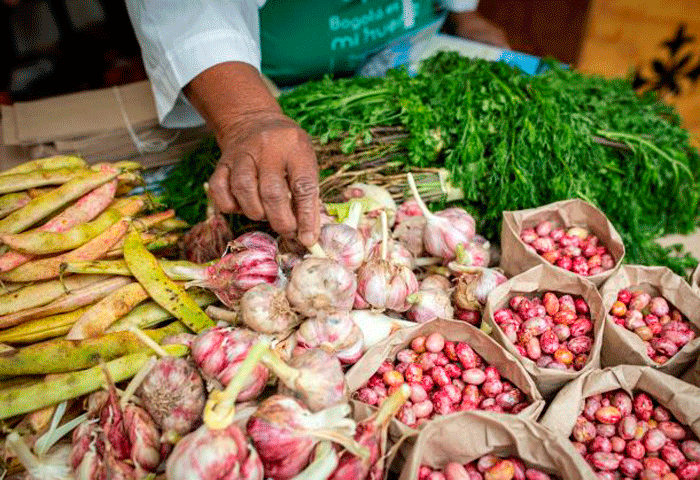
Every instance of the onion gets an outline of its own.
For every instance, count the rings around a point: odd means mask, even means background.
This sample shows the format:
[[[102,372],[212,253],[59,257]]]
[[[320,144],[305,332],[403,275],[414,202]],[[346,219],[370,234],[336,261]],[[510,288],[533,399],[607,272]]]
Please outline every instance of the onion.
[[[181,358],[173,357],[164,357],[158,359],[137,390],[137,394],[145,408],[164,433],[164,438],[185,435],[194,429],[200,420],[205,401],[205,391],[202,378],[191,362]]]
[[[382,212],[381,216],[382,222],[383,239],[381,245],[381,252],[380,257],[369,261],[358,270],[357,279],[357,292],[355,304],[355,308],[363,308],[367,306],[382,309],[386,309],[403,312],[409,309],[410,305],[406,299],[418,289],[418,282],[410,267],[387,260],[388,247],[386,214]]]
[[[283,290],[267,283],[263,283],[256,286],[244,293],[240,301],[240,317],[243,323],[252,330],[261,333],[286,335],[294,328],[299,324],[299,319],[293,311]]]
[[[295,399],[282,395],[273,395],[261,403],[247,423],[247,432],[255,448],[260,454],[266,477],[275,480],[288,480],[303,470],[310,462],[315,445],[322,439],[329,439],[358,454],[363,450],[352,438],[357,424],[346,416],[351,412],[349,405],[343,404],[313,413]]]
[[[233,240],[233,233],[228,222],[222,214],[216,209],[214,203],[209,197],[207,208],[205,220],[193,226],[183,237],[184,254],[188,261],[199,263],[203,263],[220,258],[223,254],[229,241]],[[205,182],[204,186],[208,198],[209,192],[208,186]]]
[[[246,329],[223,327],[214,327],[199,335],[192,345],[191,354],[195,363],[202,373],[206,380],[212,384],[217,385],[227,386],[239,369],[253,345],[258,339],[258,335]],[[257,397],[263,390],[269,377],[269,372],[263,365],[256,365],[251,376],[244,381],[244,386],[237,398],[241,401],[250,400]]]
[[[379,479],[384,477],[384,455],[386,448],[386,439],[389,422],[410,396],[411,389],[407,384],[403,384],[389,397],[385,400],[375,414],[358,424],[354,439],[369,450],[369,456],[365,458],[359,457],[350,452],[345,452],[341,455],[338,468],[334,471],[330,478],[332,480],[360,480],[368,478]]]
[[[348,396],[348,388],[339,360],[319,348],[312,348],[294,356],[286,363],[274,352],[268,351],[262,359],[262,363],[275,373],[281,382],[279,386],[279,393],[297,398],[313,411],[318,411],[343,402]]]
[[[423,234],[424,245],[427,252],[432,255],[448,260],[456,259],[457,245],[467,245],[473,239],[475,232],[475,221],[466,211],[460,208],[452,208],[433,214],[427,207],[420,197],[412,174],[408,172],[407,176],[410,187],[415,199],[422,211],[426,219],[426,223]]]
[[[306,349],[318,347],[335,356],[342,364],[353,364],[360,358],[363,352],[364,342],[362,332],[355,324],[349,312],[342,311],[319,316],[313,319],[309,319],[300,326],[295,335],[296,345],[294,352],[298,353]]]
[[[362,209],[362,205],[358,202],[352,202],[348,216],[344,222],[339,224],[329,224],[325,225],[321,228],[318,242],[328,257],[339,262],[350,270],[356,270],[365,261],[365,250],[364,239],[357,229]]]
[[[352,307],[357,287],[356,278],[352,271],[332,260],[324,258],[309,257],[305,259],[292,270],[291,278],[286,291],[288,300],[295,310],[308,317],[313,317],[324,312],[342,310],[349,311]]]

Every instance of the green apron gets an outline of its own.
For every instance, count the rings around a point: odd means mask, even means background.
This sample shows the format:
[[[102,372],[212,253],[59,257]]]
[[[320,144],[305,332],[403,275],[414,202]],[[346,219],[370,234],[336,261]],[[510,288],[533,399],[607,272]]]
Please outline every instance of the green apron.
[[[413,0],[413,11],[407,23],[404,12],[405,2],[401,0],[268,0],[260,12],[262,71],[280,85],[285,86],[294,84],[329,73],[341,75],[350,74],[357,70],[369,56],[393,41],[432,27],[443,18],[432,0]]]

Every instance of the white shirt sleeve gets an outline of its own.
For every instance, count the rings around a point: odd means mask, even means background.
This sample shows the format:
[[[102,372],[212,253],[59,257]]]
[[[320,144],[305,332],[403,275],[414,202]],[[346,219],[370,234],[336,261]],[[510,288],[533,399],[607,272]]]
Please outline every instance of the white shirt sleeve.
[[[180,128],[200,125],[204,123],[203,119],[182,94],[182,88],[201,72],[219,63],[230,61],[245,62],[260,70],[261,57],[260,51],[259,9],[266,0],[229,0],[225,1],[191,0],[126,0],[129,15],[141,48],[144,64],[152,86],[159,120],[163,126]]]
[[[477,9],[479,0],[441,0],[441,4],[446,10],[454,12],[474,11]]]

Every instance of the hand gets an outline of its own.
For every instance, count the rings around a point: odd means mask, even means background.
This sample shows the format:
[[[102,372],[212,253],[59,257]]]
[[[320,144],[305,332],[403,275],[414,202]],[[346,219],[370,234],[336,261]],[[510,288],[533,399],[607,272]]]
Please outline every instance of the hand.
[[[465,39],[487,44],[506,49],[510,48],[505,33],[502,29],[485,18],[475,11],[468,12],[451,12],[448,17],[445,28],[452,34],[461,37]]]
[[[317,162],[309,135],[289,118],[278,112],[249,113],[238,120],[221,143],[222,156],[210,180],[210,185],[213,199],[223,213],[242,213],[252,220],[268,220],[273,230],[286,238],[297,237],[302,244],[309,246],[315,243],[318,236],[320,216]]]
[[[214,66],[195,77],[185,88],[185,94],[213,128],[223,154],[210,180],[210,190],[213,200],[223,213],[242,213],[253,220],[268,220],[273,230],[286,238],[296,237],[304,246],[310,246],[316,242],[320,228],[320,206],[318,180],[318,167],[312,144],[308,134],[289,118],[285,116],[253,67],[241,62],[228,62]]]

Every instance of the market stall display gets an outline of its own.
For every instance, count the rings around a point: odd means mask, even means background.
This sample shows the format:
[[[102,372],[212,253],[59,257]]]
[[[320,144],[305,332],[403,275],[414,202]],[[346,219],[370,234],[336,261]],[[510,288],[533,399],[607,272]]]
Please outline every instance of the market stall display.
[[[282,97],[281,105],[314,135],[322,173],[322,226],[318,243],[309,248],[275,235],[263,224],[245,224],[217,212],[208,200],[206,182],[215,150],[205,146],[170,173],[163,198],[133,190],[142,180],[136,161],[87,165],[78,157],[62,156],[30,162],[0,174],[0,424],[4,436],[0,451],[7,479],[187,478],[302,479],[471,479],[528,480],[587,478],[700,479],[696,382],[698,373],[697,296],[683,278],[666,268],[624,265],[633,259],[687,270],[693,260],[652,245],[657,234],[689,230],[698,221],[700,158],[668,109],[649,97],[636,98],[623,83],[586,77],[554,67],[538,77],[527,77],[506,66],[441,54],[427,61],[416,77],[394,70],[386,78],[313,81]]]

